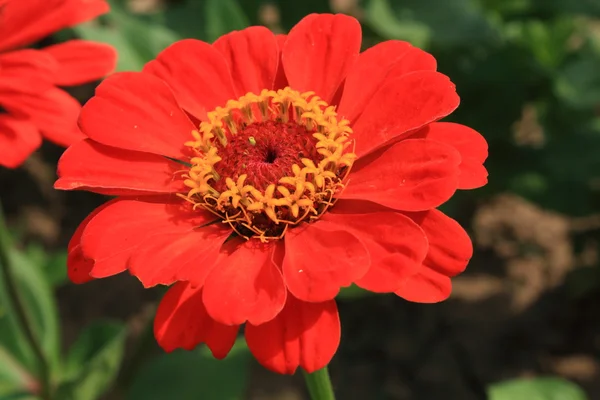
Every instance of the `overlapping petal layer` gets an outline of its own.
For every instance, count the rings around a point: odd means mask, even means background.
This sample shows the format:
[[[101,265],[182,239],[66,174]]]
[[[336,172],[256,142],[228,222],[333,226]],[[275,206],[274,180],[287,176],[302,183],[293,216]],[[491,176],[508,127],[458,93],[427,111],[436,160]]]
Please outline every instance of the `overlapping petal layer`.
[[[412,211],[421,211],[434,208],[446,202],[454,193],[458,187],[460,155],[453,147],[437,141],[418,139],[409,139],[394,144],[380,151],[373,153],[359,161],[349,177],[350,182],[345,190],[338,196],[343,199],[361,199],[373,201],[397,210]]]
[[[104,209],[88,222],[81,236],[81,248],[86,258],[94,261],[94,266],[89,274],[96,278],[107,277],[124,271],[129,266],[129,259],[135,252],[144,250],[143,244],[153,235],[169,233],[184,235],[193,232],[195,228],[214,221],[212,214],[193,211],[190,206],[180,201],[176,196],[147,199],[143,201],[123,198],[116,201]],[[163,268],[164,260],[154,259],[152,263],[144,267],[150,269]],[[140,272],[140,279],[148,275]],[[172,273],[168,268],[165,273]]]
[[[182,156],[183,143],[189,140],[191,132],[195,127],[179,106],[169,87],[164,81],[149,74],[132,72],[125,72],[112,75],[97,87],[95,96],[87,102],[81,113],[79,125],[88,137],[102,144],[123,149],[145,152],[177,158]]]
[[[428,243],[427,236],[419,226],[406,216],[388,209],[371,207],[360,201],[348,201],[340,200],[331,213],[324,216],[323,220],[332,222],[355,235],[368,250],[370,258],[370,266],[367,272],[354,283],[367,290],[380,293],[393,292],[398,289],[406,279],[416,274],[420,269],[428,250]]]
[[[360,278],[368,271],[371,262],[367,248],[353,233],[326,220],[321,220],[317,223],[305,226],[289,232],[285,237],[285,255],[283,261],[282,268],[287,287],[298,298],[305,301],[316,302],[333,299],[338,293],[341,287],[350,286],[351,283]]]
[[[422,268],[405,282],[395,293],[406,300],[424,303],[438,302],[447,299],[451,292],[451,282],[450,278],[462,272],[466,267],[473,253],[473,249],[471,241],[464,229],[454,220],[436,209],[418,213],[406,213],[410,218],[418,224],[428,237],[429,249]]]
[[[311,373],[324,367],[329,363],[336,351],[340,341],[341,329],[339,317],[335,301],[331,300],[319,303],[312,303],[300,301],[289,295],[285,307],[276,318],[268,322],[257,326],[250,324],[246,325],[245,336],[249,349],[258,361],[267,368],[275,372],[285,374],[293,374],[299,366],[306,371]]]
[[[203,300],[208,312],[215,320],[228,325],[235,325],[247,322],[258,325],[271,320],[280,312],[286,302],[286,290],[282,274],[279,268],[272,259],[276,246],[272,244],[266,244],[234,239],[229,241],[223,246],[220,258],[216,261],[215,266],[204,282],[204,289]]]
[[[0,150],[0,165],[11,168],[17,167],[41,144],[41,136],[64,147],[84,138],[76,124],[81,107],[79,102],[57,86],[77,85],[101,78],[113,70],[116,63],[116,52],[109,45],[80,40],[73,40],[40,49],[30,49],[25,47],[59,30],[94,18],[108,11],[109,5],[106,0],[9,0],[2,3],[0,30],[0,116],[9,113],[10,125],[0,129],[0,144],[8,144],[15,149],[14,153]]]
[[[206,113],[218,106],[223,106],[230,99],[237,98],[232,77],[230,72],[230,67],[222,53],[216,48],[207,43],[192,39],[186,39],[173,44],[159,54],[155,60],[151,61],[144,67],[143,72],[154,75],[166,82],[173,92],[178,104],[185,110],[199,119],[206,119]]]
[[[343,15],[327,15],[311,14],[305,18],[290,31],[282,49],[282,62],[289,85],[297,91],[312,91],[329,103],[342,82],[354,64],[359,54],[361,42],[361,27],[356,19]]]
[[[211,318],[206,311],[202,299],[202,288],[195,288],[188,283],[181,282],[172,286],[163,298],[157,310],[154,325],[154,334],[159,344],[164,350],[169,352],[179,348],[191,350],[201,343],[206,343],[215,358],[222,359],[228,354],[235,342],[239,327],[220,324]]]
[[[275,81],[279,64],[279,51],[275,36],[266,27],[251,27],[244,30],[230,33],[219,38],[213,45],[224,56],[234,83],[236,96],[240,97],[249,92],[259,93],[264,89],[272,89]]]
[[[422,138],[439,141],[447,144],[453,147],[460,152],[461,160],[459,167],[460,172],[458,186],[459,189],[472,189],[484,186],[487,182],[487,171],[483,165],[488,155],[488,147],[487,143],[481,134],[470,128],[460,124],[443,122],[438,122],[430,124],[421,130],[417,132],[411,137],[416,138]]]
[[[25,119],[14,118],[7,115],[0,115],[0,166],[11,168],[15,168],[24,162],[33,151],[38,148],[42,140],[41,136],[35,126],[30,122]]]
[[[89,139],[84,139],[74,144],[67,149],[59,161],[57,174],[59,178],[55,183],[55,188],[67,190],[85,190],[108,195],[132,195],[170,193],[179,193],[185,188],[180,181],[172,179],[175,172],[182,166],[160,155],[127,150],[104,145]]]

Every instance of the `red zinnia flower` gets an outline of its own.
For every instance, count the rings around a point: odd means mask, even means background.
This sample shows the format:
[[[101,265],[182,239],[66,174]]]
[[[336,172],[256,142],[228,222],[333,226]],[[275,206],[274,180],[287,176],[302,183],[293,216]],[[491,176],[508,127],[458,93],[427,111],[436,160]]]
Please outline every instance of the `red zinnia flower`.
[[[94,18],[108,11],[109,7],[105,0],[5,0],[0,6],[0,165],[11,168],[17,167],[41,145],[42,136],[60,145],[67,146],[83,137],[76,124],[81,105],[68,94],[57,87],[77,85],[103,77],[114,69],[117,53],[108,45],[81,40],[72,40],[37,50],[24,47],[56,31]]]
[[[482,164],[487,155],[487,143],[478,133],[462,125],[435,122],[457,108],[459,99],[449,78],[435,71],[436,63],[431,55],[400,41],[384,42],[360,54],[361,30],[357,20],[343,15],[308,15],[286,35],[275,36],[264,27],[253,27],[223,36],[212,45],[196,40],[181,40],[165,50],[140,73],[119,73],[104,81],[82,111],[79,125],[88,138],[68,148],[60,161],[56,188],[88,190],[117,197],[93,212],[79,227],[69,246],[69,276],[75,283],[113,275],[126,269],[146,286],[174,283],[158,307],[154,331],[161,346],[168,351],[206,343],[217,357],[224,357],[231,348],[240,324],[246,323],[245,334],[249,348],[262,365],[279,373],[293,373],[299,365],[311,373],[327,364],[339,346],[340,324],[334,299],[340,288],[354,283],[373,292],[393,292],[410,301],[437,302],[447,298],[451,290],[450,277],[462,272],[472,254],[471,241],[459,225],[436,209],[458,190],[484,186],[487,174]]]

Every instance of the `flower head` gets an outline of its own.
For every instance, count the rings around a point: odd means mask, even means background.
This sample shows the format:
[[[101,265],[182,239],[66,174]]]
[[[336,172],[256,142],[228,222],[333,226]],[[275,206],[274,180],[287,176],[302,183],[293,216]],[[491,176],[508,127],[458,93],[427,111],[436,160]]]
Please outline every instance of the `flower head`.
[[[81,40],[72,40],[39,49],[31,49],[25,47],[59,30],[94,18],[108,11],[108,3],[104,0],[5,0],[0,5],[0,166],[12,168],[19,166],[41,144],[42,136],[64,147],[84,137],[75,125],[80,111],[80,103],[57,86],[72,86],[99,79],[114,69],[117,54],[111,47],[103,44]]]
[[[435,122],[454,111],[459,101],[452,83],[436,70],[434,57],[404,42],[388,41],[360,53],[361,34],[359,22],[349,16],[308,15],[286,35],[275,36],[265,28],[253,27],[223,36],[212,45],[196,40],[184,40],[171,45],[139,73],[117,73],[103,82],[81,112],[80,127],[88,138],[69,147],[59,163],[58,189],[92,191],[117,197],[93,212],[79,227],[69,245],[68,275],[78,283],[128,270],[146,286],[173,284],[160,304],[155,321],[155,334],[163,349],[188,348],[205,342],[218,358],[226,356],[242,323],[246,323],[245,334],[250,350],[264,366],[280,373],[293,373],[299,365],[310,372],[327,365],[339,345],[340,324],[334,299],[340,289],[353,283],[372,292],[393,293],[414,302],[438,302],[450,296],[450,278],[464,270],[473,250],[468,236],[457,223],[436,209],[460,189],[472,189],[486,184],[487,174],[482,164],[487,155],[487,143],[477,132],[458,124]]]

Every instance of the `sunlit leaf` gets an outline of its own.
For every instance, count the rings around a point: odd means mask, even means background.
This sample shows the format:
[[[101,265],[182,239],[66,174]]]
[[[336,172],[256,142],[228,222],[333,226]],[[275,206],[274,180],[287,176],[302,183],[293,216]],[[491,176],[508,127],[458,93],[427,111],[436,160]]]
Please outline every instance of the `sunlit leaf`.
[[[16,396],[30,395],[27,389],[35,385],[36,379],[9,353],[2,347],[0,347],[0,399],[17,398]]]
[[[105,22],[95,21],[78,25],[74,29],[76,33],[84,39],[107,43],[115,47],[118,53],[117,71],[139,71],[145,63],[156,57],[158,53],[169,45],[181,38],[175,33],[160,23],[134,15],[123,9],[118,3],[113,1],[110,13],[105,18]]]
[[[370,0],[366,9],[367,22],[372,29],[386,39],[392,39],[408,41],[415,46],[422,48],[426,48],[429,44],[431,38],[432,32],[427,25],[419,21],[402,19],[395,15],[389,0]]]
[[[587,397],[581,388],[574,384],[566,380],[559,378],[549,378],[523,379],[513,380],[492,385],[488,390],[489,400],[587,400]]]

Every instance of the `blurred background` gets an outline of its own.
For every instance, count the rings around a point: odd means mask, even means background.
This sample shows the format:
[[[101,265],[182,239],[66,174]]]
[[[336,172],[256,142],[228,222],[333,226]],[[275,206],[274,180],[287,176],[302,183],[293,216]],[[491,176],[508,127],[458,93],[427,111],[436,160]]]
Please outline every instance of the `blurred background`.
[[[456,278],[451,299],[438,305],[413,304],[391,295],[372,295],[350,288],[338,298],[343,331],[340,349],[329,368],[339,399],[458,400],[600,400],[600,130],[600,0],[114,0],[112,12],[98,20],[45,38],[46,45],[76,37],[111,43],[119,52],[118,70],[137,70],[173,41],[190,36],[211,42],[224,33],[260,23],[279,33],[286,32],[305,15],[314,12],[343,12],[357,17],[363,25],[364,49],[386,39],[403,39],[435,55],[440,71],[455,81],[462,105],[449,119],[475,128],[488,139],[490,183],[482,189],[460,193],[442,209],[467,228],[475,244],[475,255],[466,273]],[[106,198],[95,194],[54,192],[55,167],[62,150],[46,142],[19,170],[0,170],[2,206],[16,247],[14,256],[21,290],[56,371],[56,379],[61,382],[58,400],[197,400],[307,400],[301,375],[290,377],[272,374],[255,363],[241,341],[224,362],[212,361],[205,349],[164,355],[155,344],[150,326],[156,304],[164,289],[144,290],[136,279],[125,274],[76,287],[66,280],[66,244],[80,221]],[[0,288],[0,399],[35,399],[35,374],[38,368],[14,322],[4,288]],[[93,94],[94,84],[73,89],[72,93],[83,103]]]

